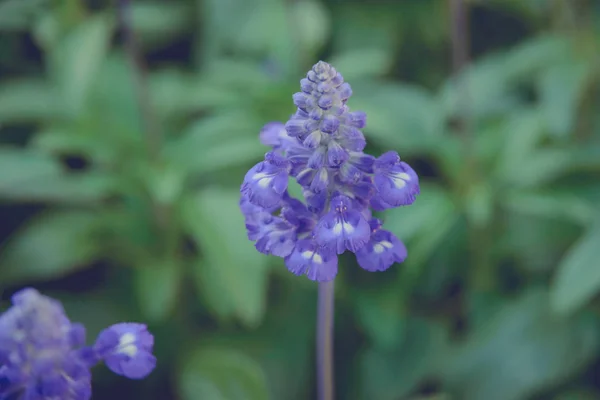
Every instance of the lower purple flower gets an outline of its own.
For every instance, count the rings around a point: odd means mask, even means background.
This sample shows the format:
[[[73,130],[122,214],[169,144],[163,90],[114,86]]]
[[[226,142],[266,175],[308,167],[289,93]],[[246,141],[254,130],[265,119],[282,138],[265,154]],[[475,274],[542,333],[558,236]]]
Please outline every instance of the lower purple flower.
[[[393,207],[408,205],[412,204],[419,193],[419,184],[418,177],[413,169],[407,164],[401,161],[397,153],[393,151],[389,151],[380,156],[375,162],[375,167],[374,184],[379,196],[382,201],[380,205],[389,205]]]
[[[287,160],[273,152],[268,152],[265,157],[265,160],[259,163],[249,170],[245,177],[241,188],[241,192],[248,197],[251,203],[265,208],[269,208],[277,205],[281,200],[284,192],[286,191],[288,183],[289,163]]]
[[[356,252],[357,263],[364,269],[370,271],[383,271],[387,269],[394,263],[401,263],[406,259],[407,251],[405,245],[393,234],[386,230],[379,229],[381,223],[377,220],[371,220],[371,227],[375,226],[374,232],[371,235],[370,239],[366,245]]]
[[[117,374],[133,379],[140,379],[145,377],[156,367],[156,359],[152,353],[154,342],[154,338],[148,331],[146,325],[137,323],[122,323],[111,326],[100,333],[94,346],[101,359],[103,359],[109,369]]]
[[[370,229],[369,225],[360,212],[352,209],[352,203],[350,199],[344,196],[338,196],[331,201],[331,211],[321,218],[316,228],[315,233],[316,242],[320,245],[332,249],[338,254],[342,254],[346,249],[355,252],[365,245],[368,241],[370,236]]]
[[[289,271],[297,275],[305,275],[310,279],[316,281],[330,281],[336,276],[338,267],[337,258],[336,254],[332,251],[318,246],[313,240],[299,240],[294,250],[289,256],[285,258],[285,263]]]

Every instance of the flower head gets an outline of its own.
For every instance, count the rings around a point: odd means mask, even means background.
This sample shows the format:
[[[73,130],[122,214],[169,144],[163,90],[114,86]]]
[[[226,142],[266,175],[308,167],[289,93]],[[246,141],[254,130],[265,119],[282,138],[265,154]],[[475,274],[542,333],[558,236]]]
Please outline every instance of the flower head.
[[[71,322],[58,301],[42,295],[34,289],[26,288],[15,294],[12,299],[13,306],[0,315],[0,399],[49,400],[53,399],[76,400],[85,400],[91,398],[91,367],[105,358],[105,354],[98,354],[93,347],[85,346],[85,329],[82,325]]]
[[[361,130],[366,124],[366,113],[350,110],[346,104],[352,93],[350,86],[330,64],[319,61],[300,82],[301,91],[291,96],[297,109],[286,123],[274,122],[265,125],[260,134],[261,142],[273,148],[262,161],[247,172],[242,185],[240,207],[245,217],[249,240],[256,241],[256,248],[263,253],[284,257],[288,269],[295,274],[306,274],[311,280],[326,281],[333,279],[337,272],[337,255],[347,250],[355,253],[360,266],[369,271],[381,271],[406,258],[406,247],[391,232],[381,229],[381,222],[372,218],[371,209],[378,211],[412,204],[419,192],[418,177],[413,169],[400,159],[396,152],[387,152],[377,159],[363,152],[367,142]],[[304,202],[291,198],[287,191],[289,177],[295,179],[303,188]]]

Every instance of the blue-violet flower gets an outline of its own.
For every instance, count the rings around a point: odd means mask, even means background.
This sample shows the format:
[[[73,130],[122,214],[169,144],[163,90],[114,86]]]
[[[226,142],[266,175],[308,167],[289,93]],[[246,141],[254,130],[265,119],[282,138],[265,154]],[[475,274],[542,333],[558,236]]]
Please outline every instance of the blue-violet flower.
[[[384,271],[396,262],[403,262],[407,255],[406,247],[394,234],[381,228],[381,221],[373,217],[371,210],[378,211],[412,204],[419,193],[419,180],[414,170],[393,151],[386,152],[378,158],[363,153],[367,141],[361,131],[366,126],[366,113],[358,111],[351,112],[346,104],[352,93],[350,86],[331,65],[320,60],[300,82],[301,92],[292,95],[297,110],[286,123],[270,122],[260,132],[260,142],[273,148],[262,161],[248,171],[241,186],[240,208],[245,217],[248,238],[254,242],[258,251],[284,258],[287,268],[296,275],[306,274],[310,280],[327,281],[334,279],[338,269],[337,256],[347,250],[355,253],[359,266],[369,271]],[[290,196],[287,189],[290,177],[295,178],[303,190],[304,202]]]
[[[12,298],[12,306],[0,315],[0,400],[86,400],[91,398],[91,367],[102,361],[115,373],[134,379],[143,378],[153,370],[156,364],[156,359],[152,354],[153,338],[144,324],[124,323],[114,325],[101,332],[94,346],[85,346],[86,334],[83,325],[70,322],[60,302],[42,295],[34,289],[26,288],[16,293]]]

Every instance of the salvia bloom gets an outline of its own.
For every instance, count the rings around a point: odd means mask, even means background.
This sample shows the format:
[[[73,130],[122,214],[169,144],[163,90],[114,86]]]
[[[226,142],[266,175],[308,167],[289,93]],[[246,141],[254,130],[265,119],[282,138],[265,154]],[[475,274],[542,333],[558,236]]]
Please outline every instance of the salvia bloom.
[[[86,332],[82,325],[70,321],[59,302],[43,295],[34,289],[28,288],[20,291],[12,297],[12,307],[0,315],[0,400],[85,400],[91,398],[91,377],[90,368],[102,361],[115,373],[133,379],[139,379],[148,375],[155,368],[156,360],[152,354],[153,337],[147,330],[145,325],[134,323],[122,323],[111,326],[100,333],[94,345],[85,346]]]
[[[394,234],[381,228],[381,221],[373,217],[371,210],[379,211],[412,204],[419,193],[418,177],[413,169],[401,160],[396,152],[390,151],[377,158],[362,152],[367,143],[360,129],[366,125],[366,114],[359,111],[351,112],[346,104],[352,93],[350,86],[332,66],[320,60],[300,83],[301,92],[292,95],[297,111],[285,124],[274,122],[265,125],[260,134],[261,143],[273,147],[264,160],[249,170],[242,183],[240,207],[245,217],[248,236],[259,252],[284,257],[287,268],[296,275],[306,274],[310,280],[331,281],[337,274],[338,255],[348,250],[355,253],[359,265],[369,271],[384,271],[396,262],[403,262],[407,254],[405,246]],[[290,176],[303,187],[304,202],[290,196],[287,189]]]

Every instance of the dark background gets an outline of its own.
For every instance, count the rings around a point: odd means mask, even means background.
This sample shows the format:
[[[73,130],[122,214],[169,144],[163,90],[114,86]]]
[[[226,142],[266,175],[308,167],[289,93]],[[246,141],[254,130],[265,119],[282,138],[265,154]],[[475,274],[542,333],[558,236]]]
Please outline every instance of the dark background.
[[[315,282],[288,273],[280,259],[259,254],[248,240],[237,204],[243,174],[269,150],[258,142],[258,131],[267,121],[285,120],[295,111],[291,98],[304,74],[319,58],[333,64],[353,86],[350,109],[368,112],[366,134],[372,155],[394,149],[420,174],[421,193],[414,205],[384,213],[385,226],[408,244],[408,260],[381,274],[362,271],[350,255],[343,255],[336,283],[335,363],[338,399],[588,400],[600,398],[600,302],[600,135],[600,1],[591,0],[371,0],[205,0],[133,1],[130,22],[119,23],[116,3],[100,0],[0,0],[0,289],[5,306],[14,291],[29,284],[62,301],[72,320],[87,324],[90,343],[100,329],[118,321],[146,321],[156,337],[157,369],[144,382],[127,381],[99,367],[94,374],[94,399],[314,399]],[[132,72],[131,55],[137,52],[146,73]],[[131,31],[138,44],[123,45]]]

